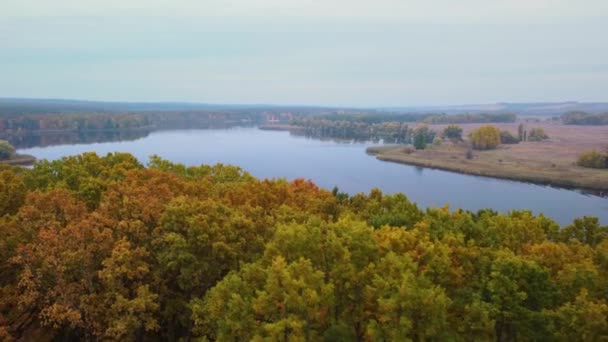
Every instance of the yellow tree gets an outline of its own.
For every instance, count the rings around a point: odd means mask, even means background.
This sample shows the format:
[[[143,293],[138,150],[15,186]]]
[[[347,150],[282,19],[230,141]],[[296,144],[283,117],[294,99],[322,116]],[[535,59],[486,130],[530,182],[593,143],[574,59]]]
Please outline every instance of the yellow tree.
[[[484,150],[493,149],[497,147],[500,143],[500,131],[494,126],[486,125],[482,126],[471,132],[469,136],[473,147],[478,150]]]

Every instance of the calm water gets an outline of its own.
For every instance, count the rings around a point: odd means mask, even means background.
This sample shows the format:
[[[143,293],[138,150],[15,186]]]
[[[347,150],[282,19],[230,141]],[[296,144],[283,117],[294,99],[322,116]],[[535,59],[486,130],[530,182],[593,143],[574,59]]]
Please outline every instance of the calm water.
[[[571,222],[573,218],[588,215],[598,216],[603,224],[608,224],[608,199],[579,192],[524,183],[473,176],[379,161],[364,152],[371,143],[340,143],[293,136],[287,132],[259,130],[255,128],[234,128],[228,129],[167,131],[155,132],[133,141],[127,141],[63,145],[20,149],[19,153],[31,154],[40,159],[57,159],[63,156],[92,151],[102,154],[118,151],[131,153],[145,163],[153,153],[166,159],[188,165],[221,163],[238,165],[259,178],[274,178],[283,177],[290,180],[301,177],[313,180],[318,185],[330,189],[336,186],[349,193],[367,192],[375,186],[388,193],[402,192],[421,206],[442,206],[449,203],[452,208],[458,207],[471,210],[490,208],[500,211],[507,211],[515,209],[530,209],[537,213],[543,213],[563,225]]]

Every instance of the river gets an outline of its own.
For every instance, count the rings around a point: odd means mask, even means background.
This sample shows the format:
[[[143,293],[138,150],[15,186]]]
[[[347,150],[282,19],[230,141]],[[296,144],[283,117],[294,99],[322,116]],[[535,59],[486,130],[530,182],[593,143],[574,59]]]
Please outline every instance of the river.
[[[340,142],[295,136],[285,131],[266,131],[251,127],[221,129],[160,131],[140,135],[132,140],[85,143],[74,142],[69,144],[31,147],[18,149],[18,153],[30,154],[39,159],[53,160],[69,155],[92,151],[102,154],[119,151],[131,153],[145,163],[150,155],[156,154],[170,161],[191,165],[220,163],[238,165],[258,178],[306,178],[327,189],[337,186],[342,191],[350,193],[366,192],[375,187],[387,193],[403,192],[421,207],[437,207],[449,204],[451,208],[474,210],[489,208],[504,212],[516,209],[528,209],[537,214],[542,213],[552,218],[562,225],[570,224],[574,218],[589,215],[599,217],[602,224],[608,224],[608,198],[579,191],[562,189],[527,183],[454,173],[380,161],[365,153],[365,149],[374,144],[357,142]]]

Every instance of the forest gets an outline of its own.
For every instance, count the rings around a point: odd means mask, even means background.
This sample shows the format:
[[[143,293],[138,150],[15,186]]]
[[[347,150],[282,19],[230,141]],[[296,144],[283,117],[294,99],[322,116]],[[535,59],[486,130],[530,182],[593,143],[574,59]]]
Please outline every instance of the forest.
[[[436,340],[463,341],[602,340],[608,338],[608,228],[593,217],[583,217],[562,228],[549,218],[524,210],[501,213],[490,210],[471,212],[449,207],[421,209],[403,194],[385,194],[378,190],[354,195],[321,189],[308,180],[258,180],[239,167],[220,164],[188,167],[153,156],[145,166],[130,154],[117,153],[104,156],[88,153],[50,161],[39,161],[30,169],[0,165],[0,340],[20,340],[235,341],[415,341]]]
[[[305,116],[294,116],[290,121],[291,129],[294,133],[314,137],[327,137],[343,139],[366,140],[377,140],[382,139],[388,143],[414,144],[417,123],[421,128],[427,123],[432,124],[465,123],[508,123],[515,122],[517,116],[513,114],[454,114],[450,115],[442,114],[392,114],[388,113],[371,115],[357,114],[340,114]],[[426,130],[432,133],[427,136],[426,143],[432,143],[435,133],[430,130]]]
[[[191,112],[178,112],[128,113],[93,113],[89,112],[81,113],[44,114],[0,115],[0,134],[11,136],[33,133],[79,132],[81,133],[106,131],[118,131],[187,128],[199,127],[203,128],[237,124],[251,124],[263,121],[261,113],[246,113],[222,111],[218,112],[201,112],[197,111]]]
[[[580,111],[576,111],[567,113],[561,116],[562,122],[567,125],[608,125],[608,112],[600,113],[591,113]]]

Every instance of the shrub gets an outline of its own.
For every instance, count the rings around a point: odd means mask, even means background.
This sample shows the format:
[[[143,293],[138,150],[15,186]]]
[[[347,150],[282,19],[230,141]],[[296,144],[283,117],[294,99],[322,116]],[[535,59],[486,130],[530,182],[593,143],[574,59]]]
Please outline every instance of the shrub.
[[[501,131],[500,132],[500,143],[503,144],[515,144],[519,143],[519,139],[512,135],[509,131],[503,130]]]
[[[528,137],[528,141],[540,141],[549,138],[542,128],[534,128],[529,132]]]
[[[438,137],[435,137],[433,141],[433,145],[436,146],[440,146],[442,143],[442,139]]]
[[[497,147],[500,143],[500,131],[495,127],[490,125],[486,125],[480,127],[472,132],[471,131],[470,137],[473,148],[479,150],[484,150],[493,149]]]
[[[608,168],[608,156],[602,154],[595,150],[591,150],[593,151],[586,152],[579,156],[577,163],[580,166],[589,168],[604,169]]]

